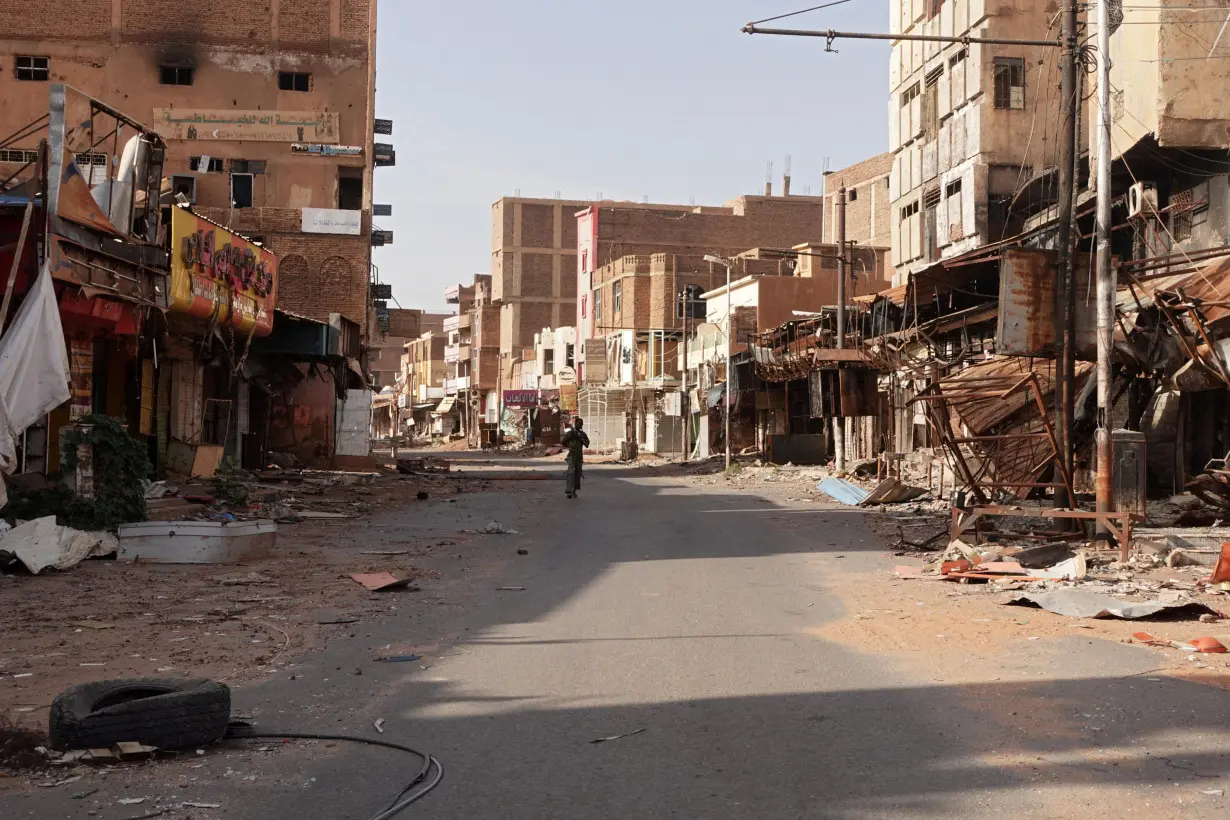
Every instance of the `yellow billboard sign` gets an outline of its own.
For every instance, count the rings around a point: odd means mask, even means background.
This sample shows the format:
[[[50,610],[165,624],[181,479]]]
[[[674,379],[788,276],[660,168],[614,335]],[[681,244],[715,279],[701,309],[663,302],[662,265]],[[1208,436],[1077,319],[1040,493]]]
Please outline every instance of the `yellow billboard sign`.
[[[299,143],[338,143],[340,134],[340,113],[249,110],[209,110],[178,108],[154,108],[152,126],[166,139],[188,140],[261,141]]]

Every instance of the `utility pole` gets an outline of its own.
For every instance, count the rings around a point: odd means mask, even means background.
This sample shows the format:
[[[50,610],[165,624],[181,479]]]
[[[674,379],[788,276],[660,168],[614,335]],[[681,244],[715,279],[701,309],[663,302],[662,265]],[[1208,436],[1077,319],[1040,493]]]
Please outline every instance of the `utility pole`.
[[[731,413],[733,401],[733,392],[731,388],[733,380],[732,365],[732,351],[734,331],[732,308],[731,281],[731,268],[732,264],[729,260],[725,260],[726,278],[726,316],[727,330],[725,364],[726,376],[724,407],[725,469],[730,470],[732,459],[731,428]]]
[[[1112,270],[1110,244],[1111,218],[1111,130],[1110,107],[1110,17],[1109,0],[1098,0],[1096,20],[1098,65],[1097,78],[1098,116],[1097,123],[1096,223],[1097,385],[1096,468],[1095,491],[1097,512],[1110,512],[1113,508],[1113,458],[1111,432],[1112,375],[1111,358],[1116,292],[1116,282]]]
[[[683,322],[682,355],[683,359],[681,368],[682,376],[682,386],[680,396],[680,407],[682,422],[682,461],[686,463],[689,459],[689,435],[690,417],[688,405],[688,335],[687,331],[689,315],[691,311],[690,294],[686,287],[679,295],[682,304]]]
[[[837,311],[836,348],[840,350],[845,348],[846,319],[846,293],[847,263],[846,220],[847,190],[843,184],[837,194],[836,230],[838,243],[837,278]],[[835,455],[835,468],[837,472],[844,471],[846,464],[845,452],[844,419],[840,413],[840,389],[838,389],[838,414],[833,417],[833,435]]]
[[[1077,9],[1073,1],[1064,8],[1061,32],[1062,50],[1061,89],[1061,120],[1059,154],[1059,186],[1057,216],[1057,243],[1058,247],[1057,282],[1060,296],[1058,313],[1061,318],[1062,351],[1056,366],[1056,410],[1060,447],[1059,460],[1068,477],[1073,475],[1073,423],[1075,406],[1075,297],[1073,251],[1073,205],[1075,188],[1076,126],[1076,110],[1080,102],[1077,89],[1079,46],[1077,39]],[[1075,507],[1075,499],[1068,497],[1066,487],[1056,486],[1055,506],[1059,508]]]

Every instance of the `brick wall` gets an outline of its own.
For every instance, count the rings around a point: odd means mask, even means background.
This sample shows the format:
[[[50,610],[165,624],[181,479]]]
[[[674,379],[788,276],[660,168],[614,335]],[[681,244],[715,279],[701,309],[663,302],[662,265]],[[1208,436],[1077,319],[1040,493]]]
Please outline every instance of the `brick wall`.
[[[109,40],[111,31],[111,0],[60,0],[56,2],[8,2],[0,3],[0,38],[40,40]],[[13,68],[10,64],[1,69],[6,72]]]
[[[823,242],[836,242],[836,212],[839,190],[844,185],[847,189],[846,234],[847,240],[865,246],[890,248],[892,207],[889,181],[893,164],[893,154],[883,153],[846,168],[831,173],[826,176],[825,217]]]
[[[571,323],[575,312],[577,283],[576,274],[577,237],[576,212],[589,206],[589,202],[568,200],[512,198],[505,197],[492,205],[492,237],[491,298],[504,305],[501,322],[501,352],[510,354],[531,344],[534,333],[544,327]]]

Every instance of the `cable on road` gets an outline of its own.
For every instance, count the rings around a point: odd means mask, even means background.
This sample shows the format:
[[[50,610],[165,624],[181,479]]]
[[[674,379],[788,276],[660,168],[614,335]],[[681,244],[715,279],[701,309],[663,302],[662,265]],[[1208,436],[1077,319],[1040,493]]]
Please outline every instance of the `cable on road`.
[[[768,22],[784,19],[790,17],[847,3],[853,0],[835,0],[835,2],[831,2],[821,5],[760,20],[748,23],[749,26],[753,26]]]
[[[257,732],[251,724],[241,721],[232,721],[228,726],[225,738],[232,740],[266,739],[285,740],[317,740],[350,742],[388,748],[414,755],[423,761],[421,767],[414,777],[393,799],[387,807],[375,815],[369,820],[389,820],[436,788],[443,779],[444,773],[442,764],[434,756],[411,747],[383,740],[355,736],[312,733]],[[420,790],[406,798],[408,793],[427,780],[434,768],[435,774]]]

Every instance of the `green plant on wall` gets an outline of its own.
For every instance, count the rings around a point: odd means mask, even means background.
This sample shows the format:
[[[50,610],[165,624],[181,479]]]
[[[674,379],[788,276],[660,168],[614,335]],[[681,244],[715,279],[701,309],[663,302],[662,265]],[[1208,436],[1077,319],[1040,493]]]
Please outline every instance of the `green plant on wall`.
[[[87,444],[92,451],[94,498],[81,497],[62,485],[30,491],[14,488],[3,514],[9,521],[55,515],[58,523],[84,530],[113,530],[121,524],[146,520],[143,483],[151,471],[145,443],[128,435],[120,419],[103,415],[90,415],[80,419],[64,434],[62,464],[67,471],[75,471],[80,463],[80,447]]]

